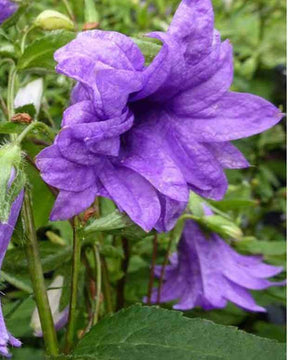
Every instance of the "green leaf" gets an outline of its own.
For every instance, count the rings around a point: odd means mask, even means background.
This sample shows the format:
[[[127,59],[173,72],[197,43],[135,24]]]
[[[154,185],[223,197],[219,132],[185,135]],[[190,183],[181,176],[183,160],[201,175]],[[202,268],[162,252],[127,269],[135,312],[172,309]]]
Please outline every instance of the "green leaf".
[[[146,65],[151,63],[154,58],[159,52],[161,49],[161,45],[154,42],[156,41],[148,38],[135,38],[133,37],[132,39],[138,46],[145,57],[146,63]]]
[[[0,274],[1,280],[3,279],[17,288],[31,294],[33,293],[33,288],[32,290],[31,282],[27,279],[21,278],[18,273],[18,276],[15,276],[12,274],[7,273],[3,271],[0,271]]]
[[[241,241],[234,244],[237,249],[238,250],[251,254],[261,254],[265,256],[276,256],[285,255],[286,253],[286,245],[285,241],[261,241],[256,239],[248,240],[247,241],[246,239]]]
[[[150,233],[147,233],[139,227],[132,222],[128,216],[116,210],[115,211],[101,218],[95,220],[84,229],[85,235],[93,237],[95,233],[104,231],[109,233],[122,235],[132,239],[141,239],[145,237],[150,235]]]
[[[36,39],[33,43],[26,48],[23,54],[20,58],[18,64],[18,69],[22,70],[25,69],[38,68],[43,68],[53,70],[56,64],[53,57],[56,50],[75,38],[75,33],[67,31],[53,31],[41,38]]]
[[[34,118],[36,114],[36,110],[34,105],[31,103],[29,104],[27,104],[22,106],[15,109],[15,113],[17,114],[18,113],[25,113],[29,114],[32,118]]]
[[[26,127],[26,125],[18,123],[6,122],[2,121],[4,122],[0,122],[0,134],[20,134]]]
[[[211,205],[212,204],[222,211],[237,210],[244,208],[251,207],[255,207],[257,204],[257,202],[252,200],[246,199],[226,199],[228,200],[217,201],[219,202],[213,201],[211,201]]]
[[[56,269],[60,267],[71,258],[72,252],[72,248],[69,246],[62,246],[54,244],[47,242],[40,242],[40,253],[42,266],[45,273]],[[24,248],[18,247],[7,251],[3,264],[2,270],[10,274],[24,273],[28,271],[27,264],[27,260]]]
[[[98,324],[82,339],[69,359],[94,360],[173,360],[177,359],[186,360],[272,360],[285,360],[285,346],[275,341],[257,337],[234,328],[215,324],[209,321],[196,318],[187,318],[180,312],[152,307],[144,307],[136,305],[131,307],[103,320]],[[65,355],[57,359],[66,359]]]

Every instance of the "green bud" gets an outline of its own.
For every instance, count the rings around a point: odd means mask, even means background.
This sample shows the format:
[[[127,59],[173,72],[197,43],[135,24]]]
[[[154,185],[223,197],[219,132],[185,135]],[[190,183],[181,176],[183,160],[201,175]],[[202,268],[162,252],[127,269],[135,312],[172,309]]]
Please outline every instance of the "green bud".
[[[195,220],[201,225],[206,227],[210,230],[217,233],[223,237],[227,239],[231,239],[232,238],[237,240],[241,240],[243,236],[243,234],[240,228],[233,222],[221,216],[217,215],[210,215],[212,216],[207,216],[196,218],[195,216]]]
[[[70,30],[74,30],[74,23],[65,15],[57,11],[51,10],[46,10],[41,13],[38,16],[35,20],[34,23],[36,26],[40,27],[44,30],[48,30],[49,31],[61,29]]]
[[[9,215],[11,206],[13,201],[20,191],[20,187],[24,185],[19,183],[20,177],[17,176],[18,172],[21,162],[21,150],[18,144],[10,143],[12,144],[7,144],[0,147],[0,222],[7,222]],[[9,181],[14,171],[15,173],[15,177],[13,182],[13,186],[9,186]]]

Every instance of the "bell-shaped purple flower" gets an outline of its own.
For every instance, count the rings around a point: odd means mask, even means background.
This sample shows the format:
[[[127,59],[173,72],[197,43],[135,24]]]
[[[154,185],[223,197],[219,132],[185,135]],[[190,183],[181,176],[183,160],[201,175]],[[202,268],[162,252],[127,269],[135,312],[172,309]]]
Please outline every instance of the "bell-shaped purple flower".
[[[166,268],[163,285],[160,296],[160,302],[178,301],[172,308],[182,310],[189,310],[199,306],[206,310],[221,308],[225,307],[229,301],[246,310],[251,311],[265,311],[265,308],[257,305],[248,290],[261,290],[273,286],[282,286],[286,282],[271,282],[266,279],[280,273],[283,269],[280,267],[273,266],[263,263],[261,256],[244,256],[239,254],[234,250],[222,239],[215,233],[209,234],[203,233],[199,226],[196,222],[190,220],[186,222],[184,230],[178,246],[178,252],[173,254],[170,259],[170,263]],[[157,303],[158,289],[154,289],[152,296],[152,303]],[[161,267],[157,267],[156,274],[159,278],[161,271]]]
[[[7,223],[0,223],[0,270],[2,265],[3,261],[5,255],[16,224],[22,204],[23,200],[23,189],[16,198],[13,203],[10,211],[10,215]],[[17,339],[12,336],[7,329],[5,324],[0,301],[0,354],[7,357],[10,357],[8,350],[8,344],[9,344],[15,347],[21,347],[21,342]],[[14,177],[14,171],[13,169],[11,176],[8,186],[10,187]]]
[[[8,18],[14,14],[18,8],[18,5],[15,3],[9,0],[0,0],[0,24],[1,24]]]
[[[159,231],[167,231],[173,227],[178,217],[187,205],[189,190],[193,190],[202,196],[216,200],[221,199],[228,188],[224,168],[243,168],[249,165],[243,156],[229,141],[257,134],[273,126],[281,119],[282,115],[277,108],[267,101],[254,95],[229,91],[233,78],[233,63],[232,48],[229,41],[222,42],[219,34],[214,28],[213,10],[210,0],[182,0],[167,33],[156,32],[148,35],[163,42],[161,50],[149,66],[145,66],[144,56],[134,42],[122,34],[97,30],[80,33],[77,38],[56,52],[57,71],[78,81],[71,96],[72,104],[64,113],[61,131],[52,146],[41,152],[36,162],[45,181],[60,190],[51,216],[52,220],[67,219],[81,212],[91,205],[97,195],[108,197],[136,223],[146,230],[155,228]]]

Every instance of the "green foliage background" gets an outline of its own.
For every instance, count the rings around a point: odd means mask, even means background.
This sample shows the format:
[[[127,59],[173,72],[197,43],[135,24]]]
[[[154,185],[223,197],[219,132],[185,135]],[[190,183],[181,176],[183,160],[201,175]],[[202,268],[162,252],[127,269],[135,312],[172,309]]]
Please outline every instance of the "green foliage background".
[[[223,201],[212,204],[218,209],[226,213],[242,230],[245,236],[243,241],[235,245],[240,252],[251,254],[263,253],[265,260],[272,264],[285,266],[285,217],[286,197],[285,120],[279,125],[261,135],[240,141],[236,143],[252,164],[251,168],[241,171],[235,170],[228,172],[230,186],[227,195]],[[269,100],[286,111],[285,83],[286,5],[285,0],[213,0],[216,26],[221,32],[223,38],[229,38],[234,46],[235,66],[234,90],[257,94]],[[28,277],[24,251],[22,247],[21,227],[19,223],[14,236],[14,244],[8,252],[3,267],[1,290],[7,295],[2,298],[4,312],[9,330],[16,336],[21,338],[25,345],[23,349],[13,351],[15,355],[14,359],[43,359],[42,340],[33,336],[30,321],[34,305],[31,294],[31,284]],[[71,231],[68,223],[49,223],[48,218],[54,199],[34,168],[27,163],[26,168],[32,187],[35,218],[47,284],[57,274],[63,274],[65,278],[62,300],[62,309],[67,305],[67,287],[69,275],[69,263],[71,255]],[[99,18],[99,28],[105,30],[114,30],[136,37],[152,30],[166,30],[179,1],[177,0],[95,0]],[[285,288],[271,288],[254,294],[259,304],[267,307],[267,314],[247,313],[230,304],[226,309],[207,312],[196,309],[183,315],[189,317],[202,317],[224,325],[235,325],[248,332],[281,341],[285,341]],[[53,62],[50,70],[30,71],[21,73],[22,85],[40,74],[44,76],[45,82],[44,97],[39,119],[52,126],[55,130],[59,129],[63,111],[69,102],[69,94],[73,84],[70,80],[53,72]],[[125,306],[140,301],[146,293],[151,259],[152,245],[150,238],[144,240],[134,239],[132,243],[125,298]],[[0,54],[12,55],[9,46],[13,43],[12,53],[18,50],[22,30],[43,10],[52,9],[68,13],[63,1],[57,0],[28,1],[28,9],[18,22],[17,28],[13,27],[7,30],[8,39],[0,31]],[[107,246],[102,251],[107,257],[110,278],[114,284],[122,275],[120,265],[123,253],[117,235],[112,247],[111,235],[106,235]],[[81,30],[84,20],[82,0],[68,0]],[[0,94],[5,99],[8,73],[8,67],[0,66]],[[25,149],[32,158],[43,148],[28,141],[25,144]],[[160,240],[160,254],[157,262],[162,263],[168,240],[164,235]],[[38,28],[28,35],[29,43],[46,34]],[[102,215],[109,214],[112,208],[108,202],[102,202]],[[82,304],[80,322],[86,319],[84,299],[81,298]],[[55,244],[55,235],[64,240],[64,244]],[[0,120],[4,122],[5,114],[0,111]],[[84,271],[82,284],[85,288],[85,276]]]

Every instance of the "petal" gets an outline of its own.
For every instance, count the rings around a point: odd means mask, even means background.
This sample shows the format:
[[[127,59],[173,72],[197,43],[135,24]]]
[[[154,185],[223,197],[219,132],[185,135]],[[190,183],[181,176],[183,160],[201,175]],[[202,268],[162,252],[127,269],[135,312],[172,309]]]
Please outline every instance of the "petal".
[[[37,166],[41,172],[41,176],[46,183],[57,188],[61,190],[72,191],[82,191],[92,186],[95,181],[95,177],[93,167],[83,166],[76,163],[65,159],[61,154],[56,144],[48,147],[41,151],[37,158],[36,162]]]
[[[55,52],[55,59],[58,63],[56,70],[61,73],[78,81],[84,86],[85,94],[83,94],[83,87],[80,93],[77,90],[76,97],[80,94],[80,99],[88,95],[94,103],[96,113],[103,119],[115,116],[121,114],[128,100],[130,93],[139,91],[143,85],[142,69],[144,63],[144,59],[140,51],[133,41],[127,37],[123,35],[115,33],[108,33],[97,31],[87,32],[78,35],[76,39],[72,41],[60,49]],[[73,101],[75,101],[75,92],[73,95]]]
[[[94,142],[93,138],[86,141],[85,142],[86,145],[89,150],[90,151],[96,154],[108,156],[116,156],[119,154],[120,146],[120,137],[112,137],[114,138],[110,138],[99,141]]]
[[[211,106],[205,110],[188,119],[181,119],[182,123],[186,125],[186,130],[201,142],[222,142],[234,140],[254,135],[263,132],[279,122],[283,116],[277,108],[269,102],[260,97],[254,95],[243,93],[229,92]]]
[[[95,77],[95,70],[97,70],[97,63],[101,63],[115,69],[138,70],[142,70],[144,63],[144,58],[137,46],[130,38],[118,33],[106,33],[102,31],[96,30],[82,33],[79,34],[75,40],[73,40],[55,52],[54,57],[58,64],[56,68],[58,71],[81,82],[85,83],[89,86],[89,76],[91,78]]]
[[[187,201],[177,201],[170,198],[159,193],[160,194],[158,194],[161,206],[161,212],[160,217],[155,226],[155,229],[159,232],[167,232],[171,230],[175,225],[179,217],[183,212],[185,209],[187,205]]]
[[[90,96],[91,94],[88,87],[80,83],[77,83],[74,87],[71,92],[71,104],[74,105],[75,103],[87,100],[90,100],[94,98]]]
[[[146,231],[150,231],[154,226],[160,215],[160,203],[156,192],[149,182],[135,172],[127,168],[111,164],[107,163],[103,169],[99,174],[100,179],[111,198],[115,201],[117,205],[127,213],[131,219]]]
[[[191,81],[194,77],[193,67],[208,54],[211,53],[213,41],[213,10],[210,0],[205,0],[199,1],[196,0],[192,1],[182,1],[176,12],[172,22],[167,33],[152,33],[147,35],[161,40],[163,45],[160,51],[149,66],[144,70],[145,85],[143,89],[133,97],[133,101],[145,98],[153,94],[152,100],[162,100],[170,98],[184,86],[187,81]],[[205,67],[208,72],[214,67],[215,62],[208,61],[209,67],[206,58]],[[202,73],[203,66],[199,66],[198,73]]]
[[[120,116],[125,108],[130,94],[139,91],[143,86],[143,73],[124,70],[102,70],[97,74],[96,83],[97,90],[94,94],[94,105],[100,116],[108,118],[118,116]],[[101,112],[100,109],[104,109]]]
[[[153,94],[151,97],[151,101],[168,99],[173,96],[174,93],[179,91],[179,86],[185,77],[185,64],[184,53],[185,49],[177,41],[167,34],[156,32],[152,33],[148,34],[149,37],[158,39],[162,41],[163,45],[160,51],[156,56],[151,64],[147,67],[143,73],[143,88],[137,93],[132,96],[131,100],[134,101],[146,98]]]
[[[212,5],[210,0],[182,0],[174,16],[171,24],[169,28],[168,33],[180,41],[184,42],[187,46],[186,56],[191,60],[192,58],[195,62],[209,51],[209,49],[212,43],[214,26],[214,18]]]
[[[170,134],[169,140],[172,156],[183,174],[186,181],[192,189],[198,189],[206,193],[206,197],[212,198],[216,200],[221,199],[224,195],[227,189],[227,180],[221,165],[205,145],[195,141],[186,130],[185,124],[182,126],[178,126],[177,132],[175,131]],[[172,123],[171,128],[173,128],[173,120],[169,119]]]
[[[107,42],[115,44],[126,56],[129,61],[133,66],[136,70],[140,70],[143,68],[145,60],[143,55],[137,45],[128,37],[120,33],[111,31],[106,31],[94,30],[92,31],[87,31],[83,32],[78,35],[79,38],[84,38],[89,37],[95,39],[99,39],[106,40]]]
[[[224,283],[223,286],[223,290],[227,299],[228,300],[245,309],[245,310],[259,312],[266,312],[265,308],[262,307],[257,305],[254,300],[250,293],[242,287],[235,284],[227,280],[224,287]]]
[[[188,200],[188,190],[186,182],[180,170],[167,151],[167,146],[165,142],[165,128],[159,128],[159,124],[149,123],[132,130],[126,140],[126,144],[128,151],[123,161],[122,160],[123,165],[130,168],[144,177],[161,193],[175,200],[187,202]]]
[[[24,191],[22,190],[18,195],[14,201],[11,207],[9,216],[8,223],[0,223],[0,268],[1,266],[4,258],[15,227],[20,211],[22,206],[24,195]],[[0,306],[1,308],[1,303]]]
[[[207,81],[203,82],[196,86],[190,88],[179,93],[179,95],[175,96],[171,102],[170,107],[175,114],[183,116],[188,115],[194,117],[196,113],[212,105],[225,94],[230,87],[233,80],[233,57],[231,44],[226,40],[222,45],[221,56],[219,61],[219,65],[217,70]]]
[[[67,220],[80,213],[87,209],[94,202],[95,198],[99,193],[99,190],[96,185],[88,188],[83,191],[79,192],[61,191],[58,195],[50,216],[51,221],[63,220]]]
[[[249,162],[247,161],[243,155],[235,146],[228,142],[224,142],[214,143],[210,142],[212,143],[205,143],[205,147],[210,150],[211,154],[212,153],[223,168],[236,169],[246,168],[250,166]]]
[[[85,100],[78,102],[70,106],[64,111],[62,123],[62,127],[67,126],[71,126],[84,123],[92,123],[100,120],[97,116],[92,102],[88,100]]]
[[[94,166],[96,171],[102,168],[103,158],[93,153],[85,146],[85,142],[74,137],[74,130],[70,127],[66,127],[68,128],[63,128],[56,138],[55,143],[57,147],[60,152],[62,157],[71,162],[76,163],[80,165]]]

